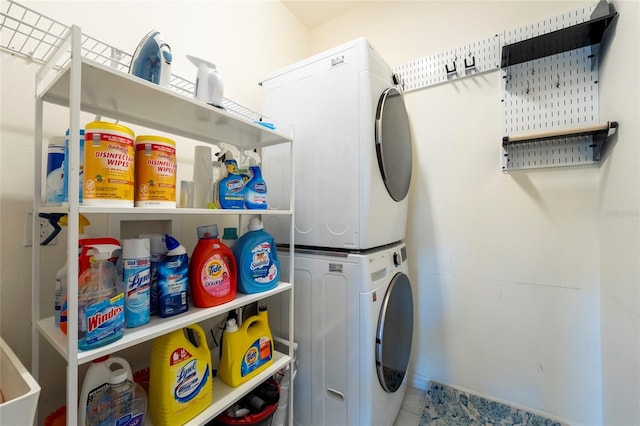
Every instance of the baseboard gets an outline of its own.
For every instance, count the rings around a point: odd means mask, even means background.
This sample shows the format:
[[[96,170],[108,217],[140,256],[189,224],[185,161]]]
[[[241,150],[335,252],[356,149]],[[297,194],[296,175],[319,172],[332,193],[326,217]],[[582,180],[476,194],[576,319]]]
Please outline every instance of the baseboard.
[[[422,376],[415,374],[409,374],[408,373],[407,378],[408,385],[412,387],[417,389],[426,390],[429,382],[429,379],[423,376]]]

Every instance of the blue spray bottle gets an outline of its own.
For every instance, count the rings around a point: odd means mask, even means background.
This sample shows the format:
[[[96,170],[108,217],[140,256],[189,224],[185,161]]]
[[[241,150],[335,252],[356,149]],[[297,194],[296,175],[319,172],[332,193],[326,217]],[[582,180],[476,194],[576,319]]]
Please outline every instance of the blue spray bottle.
[[[232,158],[225,160],[225,165],[227,169],[227,176],[218,182],[218,200],[219,204],[222,209],[244,209],[244,182],[242,177],[238,171],[238,166],[236,160]]]
[[[252,176],[245,186],[245,194],[244,198],[245,202],[245,208],[250,209],[267,209],[267,185],[261,174],[261,170],[255,159],[251,157],[249,170]]]

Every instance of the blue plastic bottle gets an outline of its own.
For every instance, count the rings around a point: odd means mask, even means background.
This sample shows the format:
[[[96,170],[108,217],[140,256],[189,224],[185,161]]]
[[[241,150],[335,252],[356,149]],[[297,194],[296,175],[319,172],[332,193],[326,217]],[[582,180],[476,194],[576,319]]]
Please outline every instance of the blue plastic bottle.
[[[125,324],[127,328],[137,327],[146,324],[150,321],[150,298],[151,274],[150,240],[147,238],[122,239],[123,265],[123,282],[125,290]]]
[[[189,259],[185,248],[179,242],[169,235],[165,235],[165,241],[168,251],[165,257],[160,263],[158,267],[158,309],[160,316],[164,318],[176,315],[188,311],[187,297],[188,285],[188,267]]]
[[[261,221],[257,218],[252,218],[248,227],[250,232],[245,233],[238,239],[233,248],[233,253],[237,263],[238,271],[238,276],[237,291],[249,294],[269,290],[277,286],[280,273],[280,265],[277,254],[275,241],[272,235],[264,231]]]
[[[122,280],[113,263],[109,260],[114,252],[121,250],[120,246],[110,245],[99,245],[95,244],[89,253],[92,257],[90,268],[81,273],[78,280],[78,349],[85,350],[101,347],[123,337],[123,329],[125,322],[125,312]]]
[[[262,177],[260,167],[254,163],[249,168],[252,176],[245,186],[245,208],[250,209],[267,209],[267,187],[266,183]]]
[[[244,182],[242,176],[239,174],[237,162],[233,159],[224,160],[227,170],[227,176],[218,182],[218,200],[219,204],[222,209],[244,209]]]
[[[69,135],[70,133],[68,128],[65,134],[65,151],[64,174],[64,188],[63,193],[65,202],[69,201],[69,158],[70,146],[69,148],[70,139]],[[83,189],[84,177],[83,173],[84,165],[84,136],[85,130],[80,128],[79,151],[79,203],[82,203],[83,199]]]

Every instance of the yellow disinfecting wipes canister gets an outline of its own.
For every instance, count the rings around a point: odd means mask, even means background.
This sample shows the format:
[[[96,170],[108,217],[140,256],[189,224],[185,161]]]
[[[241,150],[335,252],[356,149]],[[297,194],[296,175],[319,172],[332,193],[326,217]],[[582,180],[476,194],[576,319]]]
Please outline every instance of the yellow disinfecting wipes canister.
[[[134,133],[130,128],[117,124],[97,121],[86,124],[85,129],[85,149],[83,197],[83,205],[93,206],[133,207],[134,195]]]
[[[176,207],[176,156],[175,141],[159,136],[142,135],[136,138],[135,147],[135,207]]]

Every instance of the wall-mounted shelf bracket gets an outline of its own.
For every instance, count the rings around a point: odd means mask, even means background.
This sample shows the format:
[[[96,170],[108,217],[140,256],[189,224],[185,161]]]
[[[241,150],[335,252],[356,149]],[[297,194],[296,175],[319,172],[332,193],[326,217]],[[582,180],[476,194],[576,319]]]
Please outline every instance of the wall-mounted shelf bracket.
[[[602,154],[605,150],[608,138],[615,133],[618,127],[618,123],[614,121],[598,125],[533,134],[503,137],[502,148],[503,153],[502,162],[502,171],[507,171],[564,166],[572,166],[598,163],[601,159]]]
[[[501,68],[505,68],[513,65],[589,46],[597,45],[602,41],[607,30],[619,14],[605,0],[601,0],[597,7],[593,11],[589,20],[584,22],[514,43],[502,46]]]

